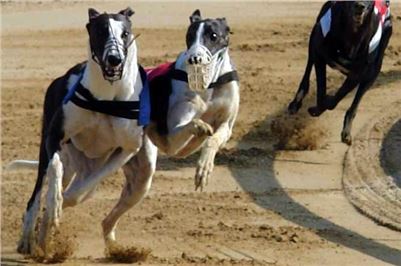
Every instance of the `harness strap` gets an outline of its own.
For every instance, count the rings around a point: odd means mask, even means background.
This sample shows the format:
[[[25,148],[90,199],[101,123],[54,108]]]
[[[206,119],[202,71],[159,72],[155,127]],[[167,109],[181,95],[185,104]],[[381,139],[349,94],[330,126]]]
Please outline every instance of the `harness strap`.
[[[235,71],[228,72],[219,77],[216,82],[210,84],[208,88],[212,88],[223,85],[232,81],[239,81],[239,77],[237,71],[233,70]]]
[[[235,70],[228,72],[219,77],[216,82],[212,83],[208,86],[208,89],[210,89],[223,85],[232,81],[239,81],[239,77],[237,72],[238,71]],[[188,82],[188,79],[187,74],[184,70],[174,69],[172,73],[172,79],[179,80],[184,82]]]
[[[150,116],[149,89],[146,71],[140,66],[138,66],[143,86],[140,96],[140,101],[133,101],[97,100],[88,89],[82,86],[79,79],[74,87],[74,91],[70,97],[64,100],[64,104],[70,101],[81,108],[104,114],[127,119],[138,120],[138,125],[144,125],[148,124]]]
[[[172,72],[172,79],[179,80],[187,83],[188,81],[187,73],[185,71],[177,69],[174,69]]]

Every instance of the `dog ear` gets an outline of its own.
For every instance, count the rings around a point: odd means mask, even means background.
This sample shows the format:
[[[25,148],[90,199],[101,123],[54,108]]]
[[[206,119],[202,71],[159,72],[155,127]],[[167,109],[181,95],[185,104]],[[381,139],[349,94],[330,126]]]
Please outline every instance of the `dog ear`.
[[[89,20],[94,19],[100,15],[99,12],[92,8],[89,8],[88,11]]]
[[[125,9],[120,11],[119,14],[123,15],[127,17],[130,17],[134,14],[136,13],[129,7],[128,7]]]
[[[198,9],[196,9],[189,18],[191,24],[197,21],[198,21],[202,20],[200,10]]]
[[[226,32],[229,34],[233,34],[232,30],[231,32],[229,25],[228,27],[227,21],[225,17],[221,18],[216,19],[218,20],[223,23],[223,24],[226,28]]]

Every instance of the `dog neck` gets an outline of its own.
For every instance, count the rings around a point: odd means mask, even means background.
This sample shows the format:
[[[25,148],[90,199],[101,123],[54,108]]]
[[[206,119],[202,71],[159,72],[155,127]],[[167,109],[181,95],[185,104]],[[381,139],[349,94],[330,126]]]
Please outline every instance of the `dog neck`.
[[[112,83],[104,79],[101,67],[92,58],[92,54],[89,47],[88,56],[89,59],[82,79],[81,84],[91,92],[94,97],[100,100],[138,100],[140,92],[142,88],[142,82],[141,80],[137,62],[137,50],[135,41],[128,49],[127,56],[121,79],[113,82]]]

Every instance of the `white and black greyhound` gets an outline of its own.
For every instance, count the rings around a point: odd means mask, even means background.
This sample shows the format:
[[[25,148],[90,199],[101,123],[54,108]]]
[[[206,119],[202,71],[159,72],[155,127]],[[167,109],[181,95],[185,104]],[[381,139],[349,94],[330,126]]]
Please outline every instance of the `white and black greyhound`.
[[[230,138],[239,107],[239,88],[238,75],[229,57],[228,50],[230,30],[224,18],[202,20],[200,11],[196,10],[190,17],[190,25],[186,34],[187,51],[182,52],[174,63],[169,63],[148,71],[150,82],[151,121],[145,130],[146,134],[140,151],[130,160],[126,159],[120,161],[128,161],[123,168],[127,178],[127,182],[118,204],[102,223],[106,244],[114,242],[114,228],[120,216],[141,200],[150,188],[152,177],[154,173],[157,157],[157,148],[171,156],[180,157],[185,157],[201,149],[201,153],[195,177],[195,188],[204,188],[213,169],[215,156],[217,152]],[[79,182],[91,182],[90,190],[80,186],[86,184],[73,182],[61,196],[64,200],[63,206],[70,206],[86,198],[94,188],[100,178],[88,179],[84,173],[85,181]],[[38,184],[28,206],[26,217],[31,217],[36,215],[38,207],[38,194],[42,184]],[[21,242],[20,249],[24,251],[29,250],[30,237],[33,233],[32,217],[27,223],[24,236]],[[73,147],[74,141],[68,141],[64,143],[70,156],[65,156],[69,160],[78,153],[82,158],[82,152]],[[31,161],[14,161],[12,167],[20,168],[31,167],[38,163]],[[41,182],[46,168],[42,165],[39,169],[39,182]],[[63,183],[69,184],[73,171],[66,176],[64,172]],[[40,164],[48,157],[45,149],[41,148],[45,159],[41,159]],[[111,143],[120,139],[116,136],[114,140],[104,140]],[[134,141],[136,135],[134,131],[131,136]],[[115,163],[115,170],[122,165]],[[86,172],[93,174],[90,169],[85,168]],[[91,134],[87,139],[94,139]]]
[[[104,236],[108,248],[115,240],[115,227],[121,215],[143,198],[150,185],[156,162],[157,150],[144,134],[144,127],[150,120],[150,100],[146,72],[137,64],[137,49],[130,19],[134,12],[128,8],[116,14],[99,13],[93,9],[89,9],[89,21],[87,28],[89,39],[88,60],[72,68],[63,76],[55,80],[49,87],[45,96],[42,133],[37,181],[32,195],[28,203],[24,218],[23,230],[18,249],[20,253],[33,253],[35,244],[45,252],[51,237],[52,227],[58,226],[63,208],[76,205],[89,197],[103,178],[115,172],[123,166],[126,182],[119,201],[102,223]],[[48,188],[45,211],[36,237],[35,227],[40,209],[40,199],[46,175],[48,179]],[[141,150],[142,144],[146,144]]]
[[[163,65],[149,72],[151,103],[152,108],[150,125],[146,129],[146,133],[155,145],[163,152],[170,156],[179,157],[185,157],[201,149],[195,176],[195,189],[202,189],[207,183],[213,169],[215,156],[218,151],[230,138],[239,107],[239,87],[238,76],[229,56],[229,40],[230,30],[225,18],[209,19],[202,19],[200,11],[196,10],[190,17],[190,25],[187,31],[186,38],[187,50],[179,54],[176,62]]]

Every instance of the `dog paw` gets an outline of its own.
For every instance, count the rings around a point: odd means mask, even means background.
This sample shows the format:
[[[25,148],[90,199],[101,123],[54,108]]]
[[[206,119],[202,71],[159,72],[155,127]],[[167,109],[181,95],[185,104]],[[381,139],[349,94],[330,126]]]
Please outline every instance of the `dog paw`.
[[[33,244],[30,240],[23,237],[24,238],[21,238],[18,244],[17,248],[17,252],[24,255],[31,254],[31,253],[33,250]]]
[[[316,117],[320,116],[325,110],[326,109],[323,109],[317,106],[313,107],[308,108],[308,111],[311,116]]]
[[[195,190],[196,192],[199,188],[201,192],[204,188],[207,185],[212,172],[214,167],[214,159],[212,154],[206,154],[200,158],[196,171],[195,178]]]
[[[195,119],[192,121],[193,129],[193,134],[199,137],[204,136],[212,136],[214,131],[213,130],[213,129],[209,124],[205,122],[200,119]]]
[[[341,134],[341,138],[342,142],[350,146],[352,143],[352,137],[350,133],[343,131]]]
[[[288,110],[289,114],[291,114],[292,115],[297,113],[301,107],[302,106],[302,102],[294,100],[294,101],[291,102],[288,106]]]

